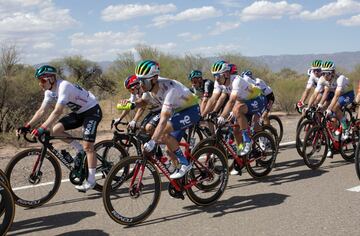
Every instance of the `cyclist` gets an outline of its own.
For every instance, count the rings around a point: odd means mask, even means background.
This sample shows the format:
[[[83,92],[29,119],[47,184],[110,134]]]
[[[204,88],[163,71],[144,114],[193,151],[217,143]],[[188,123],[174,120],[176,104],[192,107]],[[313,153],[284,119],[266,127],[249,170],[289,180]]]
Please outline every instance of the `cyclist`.
[[[96,183],[95,176],[97,161],[94,150],[94,144],[98,125],[102,118],[102,112],[96,98],[91,92],[60,78],[55,67],[48,65],[44,65],[35,70],[35,76],[38,81],[40,86],[45,92],[44,99],[40,107],[35,114],[25,126],[21,127],[17,130],[17,134],[29,131],[31,127],[38,123],[45,114],[51,107],[51,103],[56,103],[54,109],[46,121],[37,128],[32,131],[33,136],[40,136],[46,131],[52,129],[53,134],[70,137],[72,136],[64,131],[77,128],[83,126],[83,148],[79,142],[74,140],[69,142],[71,146],[75,148],[80,153],[84,147],[86,153],[89,171],[87,180],[80,186],[75,187],[80,191],[85,192],[94,187]],[[63,113],[66,105],[72,112],[62,118],[56,122]]]
[[[162,105],[159,124],[155,129],[150,141],[144,144],[144,150],[148,152],[153,152],[158,142],[164,142],[169,150],[175,154],[178,159],[180,166],[174,173],[170,175],[170,178],[177,179],[182,177],[192,168],[191,164],[185,157],[179,146],[179,142],[184,134],[184,130],[192,125],[196,124],[200,119],[200,110],[197,97],[187,88],[184,85],[177,81],[159,77],[160,71],[159,65],[157,62],[150,60],[144,60],[138,64],[135,70],[136,75],[144,92],[148,92],[151,97],[156,100]]]
[[[214,82],[208,79],[203,79],[201,70],[192,70],[188,77],[193,87],[189,90],[199,97],[201,101],[200,106],[200,111],[203,111],[205,108],[207,103],[213,92],[214,86]]]
[[[268,116],[273,104],[274,104],[275,98],[274,94],[270,86],[267,85],[264,81],[259,78],[253,78],[253,73],[249,70],[245,70],[245,71],[241,73],[241,77],[242,77],[249,82],[252,83],[258,87],[262,90],[262,94],[266,97],[266,106],[264,111],[262,115],[262,119],[264,120],[264,124],[269,125],[270,125],[270,121],[268,117]]]
[[[235,128],[234,133],[235,139],[238,145],[238,154],[242,156],[248,154],[251,150],[251,141],[248,132],[248,121],[247,117],[252,118],[254,115],[254,121],[256,124],[260,116],[263,112],[265,108],[265,103],[266,98],[262,94],[262,90],[254,84],[249,82],[245,79],[238,75],[234,80],[232,84],[232,88],[230,98],[223,111],[218,118],[218,123],[222,125],[232,109],[232,111],[234,116],[240,128],[240,133]],[[215,70],[211,71],[216,77],[220,78],[224,78],[224,72],[219,73]]]
[[[320,60],[314,60],[311,64],[311,66],[308,71],[308,81],[305,89],[300,100],[299,101],[296,106],[299,111],[305,106],[304,103],[308,97],[310,93],[311,88],[316,88],[318,82],[321,76],[321,67],[322,61]],[[318,100],[320,98],[319,96]]]

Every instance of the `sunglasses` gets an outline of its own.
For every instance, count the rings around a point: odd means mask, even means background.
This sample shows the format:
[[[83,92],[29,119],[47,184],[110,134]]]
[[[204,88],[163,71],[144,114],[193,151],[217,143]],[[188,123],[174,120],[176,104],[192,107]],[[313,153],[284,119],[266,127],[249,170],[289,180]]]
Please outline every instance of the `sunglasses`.
[[[218,73],[213,75],[215,79],[219,79],[224,77],[224,73]]]
[[[321,71],[321,69],[313,69],[313,72],[316,73],[320,73]]]
[[[327,76],[332,75],[333,72],[322,72],[323,77],[324,76]]]
[[[43,77],[38,79],[41,84],[45,84],[48,80],[47,77]]]

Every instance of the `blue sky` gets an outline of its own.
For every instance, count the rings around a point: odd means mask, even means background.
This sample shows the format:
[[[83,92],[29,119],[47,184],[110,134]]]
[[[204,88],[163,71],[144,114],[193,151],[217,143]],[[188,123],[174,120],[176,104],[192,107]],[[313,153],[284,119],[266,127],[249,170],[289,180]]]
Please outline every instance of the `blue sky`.
[[[16,44],[21,54],[21,62],[33,64],[71,55],[82,55],[89,60],[98,61],[112,61],[121,53],[134,50],[135,45],[144,44],[156,47],[163,51],[179,55],[190,54],[200,54],[204,56],[211,56],[229,52],[235,52],[247,56],[322,53],[330,53],[346,51],[360,51],[360,1],[350,0],[263,1],[227,0],[206,0],[179,1],[175,0],[139,1],[59,0],[0,0],[0,43],[5,44]]]

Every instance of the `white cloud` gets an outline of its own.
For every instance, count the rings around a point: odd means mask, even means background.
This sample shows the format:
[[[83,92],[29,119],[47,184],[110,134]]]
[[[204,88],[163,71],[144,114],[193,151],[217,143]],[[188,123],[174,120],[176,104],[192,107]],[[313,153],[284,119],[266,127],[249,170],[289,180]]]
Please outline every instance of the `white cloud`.
[[[188,42],[193,41],[194,41],[198,40],[202,38],[202,35],[200,34],[196,34],[188,32],[183,32],[185,33],[181,33],[176,36],[183,38],[183,39]]]
[[[352,18],[346,19],[342,19],[337,21],[337,25],[338,24],[345,26],[360,26],[360,14],[358,15],[350,17]]]
[[[124,5],[120,4],[115,6],[111,5],[106,8],[101,12],[101,16],[104,21],[122,21],[137,17],[143,16],[154,15],[162,14],[172,12],[176,10],[176,6],[173,4],[168,4],[160,5],[156,4],[152,5],[146,4],[128,4]]]
[[[335,2],[333,2],[325,5],[318,9],[313,12],[307,11],[303,11],[298,17],[303,19],[310,20],[324,19],[329,18],[334,16],[338,16],[351,13],[358,12],[360,11],[360,2],[352,0],[338,0]]]
[[[223,14],[220,10],[216,10],[214,7],[210,6],[203,6],[205,7],[198,8],[194,8],[188,9],[179,13],[175,15],[171,15],[169,14],[156,17],[153,19],[154,25],[154,26],[161,27],[171,22],[178,21],[186,21],[184,20],[193,21],[197,21],[220,16]]]
[[[213,35],[218,35],[224,32],[238,28],[240,25],[240,23],[234,22],[216,22],[216,23],[215,27],[212,27],[211,32],[208,34]]]
[[[224,6],[230,8],[239,8],[243,6],[244,5],[237,0],[220,0],[219,3]]]
[[[267,1],[257,1],[245,8],[244,8],[240,14],[242,20],[244,21],[248,21],[257,19],[261,18],[272,19],[280,19],[285,15],[292,15],[297,14],[301,11],[302,7],[301,5],[297,4],[290,4],[286,2],[288,1],[273,2]]]
[[[42,43],[37,43],[32,47],[35,49],[46,49],[53,48],[54,46],[54,44],[49,42],[40,42]]]
[[[149,45],[152,47],[165,51],[171,51],[176,48],[177,44],[172,42],[168,42],[170,43],[156,44]]]
[[[235,53],[240,51],[241,47],[239,44],[216,44],[218,45],[211,46],[207,46],[195,48],[192,48],[190,52],[193,54],[199,54],[203,56],[215,56],[220,54],[231,53]]]

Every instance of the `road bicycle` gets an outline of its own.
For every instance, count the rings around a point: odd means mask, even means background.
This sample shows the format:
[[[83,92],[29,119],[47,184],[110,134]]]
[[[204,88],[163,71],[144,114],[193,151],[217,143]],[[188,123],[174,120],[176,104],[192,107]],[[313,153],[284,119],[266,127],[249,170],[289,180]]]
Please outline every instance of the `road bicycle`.
[[[57,192],[60,186],[62,178],[62,172],[59,161],[70,171],[69,176],[70,182],[75,185],[81,185],[88,175],[87,159],[85,154],[80,160],[70,161],[59,151],[54,147],[51,141],[55,139],[60,139],[81,140],[83,138],[58,136],[51,136],[48,131],[37,139],[31,139],[26,136],[30,133],[26,132],[23,136],[26,141],[33,143],[38,141],[42,144],[42,148],[31,148],[23,151],[14,156],[7,165],[5,173],[9,181],[11,191],[14,197],[15,203],[20,206],[30,208],[36,208],[48,202]],[[97,162],[96,173],[97,183],[93,189],[102,192],[102,184],[107,174],[113,165],[127,154],[122,152],[123,156],[119,155],[111,158],[108,152],[103,152],[102,155],[96,154]],[[78,164],[73,166],[72,162],[78,161]]]
[[[153,153],[144,153],[140,156],[132,156],[124,158],[112,168],[105,181],[103,195],[103,202],[107,213],[115,222],[125,225],[132,225],[140,223],[150,216],[155,209],[159,201],[162,187],[161,180],[159,172],[169,180],[168,187],[169,195],[175,198],[184,199],[184,192],[194,204],[201,206],[207,206],[212,204],[220,198],[225,190],[228,180],[228,170],[226,158],[218,148],[214,147],[205,147],[196,151],[195,153],[190,153],[189,143],[184,142],[180,142],[180,146],[185,148],[185,157],[189,160],[192,165],[192,169],[181,179],[170,179],[170,173],[168,169],[157,152]]]
[[[0,235],[6,235],[12,224],[15,214],[15,205],[13,197],[10,190],[9,191],[9,186],[8,181],[3,171],[1,169],[0,171],[0,224]]]

